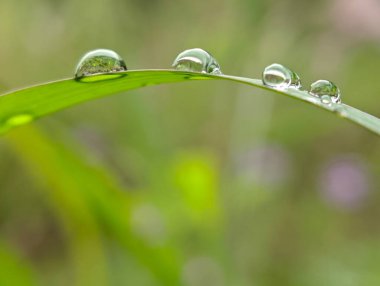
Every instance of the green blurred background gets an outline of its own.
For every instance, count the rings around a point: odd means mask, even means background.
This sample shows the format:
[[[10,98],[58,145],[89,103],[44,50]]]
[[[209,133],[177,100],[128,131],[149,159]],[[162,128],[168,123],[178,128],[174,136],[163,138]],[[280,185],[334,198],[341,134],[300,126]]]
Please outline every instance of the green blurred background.
[[[380,285],[380,230],[379,226],[380,144],[378,136],[322,110],[282,96],[229,82],[203,81],[149,87],[79,105],[12,131],[0,140],[0,285],[293,285],[317,286]],[[277,62],[290,67],[300,74],[304,87],[321,78],[332,80],[341,88],[343,101],[379,117],[380,3],[376,0],[277,1],[251,0],[218,1],[118,0],[67,1],[47,0],[0,0],[0,91],[73,76],[75,64],[86,51],[97,48],[113,49],[123,56],[129,69],[152,68],[169,68],[176,55],[184,49],[199,47],[210,51],[220,63],[223,73],[258,78],[265,66]]]

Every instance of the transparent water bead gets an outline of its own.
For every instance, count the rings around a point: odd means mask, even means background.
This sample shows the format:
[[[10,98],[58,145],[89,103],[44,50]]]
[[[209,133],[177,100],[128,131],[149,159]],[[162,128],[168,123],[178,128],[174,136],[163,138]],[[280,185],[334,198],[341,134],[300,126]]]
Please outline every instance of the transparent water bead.
[[[275,63],[266,67],[263,72],[262,76],[262,80],[265,85],[274,88],[283,89],[291,87],[297,89],[301,88],[301,81],[299,76],[294,72],[288,68],[280,64]]]
[[[211,54],[199,48],[195,48],[193,49],[185,50],[179,54],[173,62],[172,66],[178,70],[185,71],[200,72],[204,73],[217,74],[222,74],[220,67],[218,63]]]
[[[330,96],[326,95],[322,95],[324,96],[320,96],[322,97],[320,98],[322,103],[329,105],[330,104],[333,102]]]
[[[97,77],[97,80],[102,80],[110,78],[118,77],[121,75],[112,75],[112,73],[126,71],[127,69],[126,65],[123,59],[115,52],[111,50],[105,49],[99,49],[88,52],[84,55],[80,60],[76,68],[75,75],[75,79],[82,79],[86,77],[97,75],[105,75],[100,77]],[[107,76],[106,74],[111,74]]]
[[[320,98],[322,102],[328,104],[335,103],[339,103],[341,102],[340,91],[338,87],[333,83],[331,81],[325,80],[319,80],[311,84],[310,93],[311,94]]]

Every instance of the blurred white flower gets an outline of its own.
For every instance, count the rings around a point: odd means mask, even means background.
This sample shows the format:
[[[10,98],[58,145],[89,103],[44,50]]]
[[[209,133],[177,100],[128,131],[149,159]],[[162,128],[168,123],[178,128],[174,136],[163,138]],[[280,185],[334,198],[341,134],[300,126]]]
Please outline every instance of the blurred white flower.
[[[221,268],[212,258],[208,257],[196,257],[189,260],[184,266],[182,273],[182,278],[184,285],[189,286],[203,286],[216,285],[220,286],[225,285],[223,276],[223,272]]]
[[[159,209],[153,205],[149,204],[143,204],[136,207],[132,209],[132,215],[131,219],[132,229],[136,234],[145,239],[153,245],[159,245],[165,241],[167,235],[165,223],[164,219]]]

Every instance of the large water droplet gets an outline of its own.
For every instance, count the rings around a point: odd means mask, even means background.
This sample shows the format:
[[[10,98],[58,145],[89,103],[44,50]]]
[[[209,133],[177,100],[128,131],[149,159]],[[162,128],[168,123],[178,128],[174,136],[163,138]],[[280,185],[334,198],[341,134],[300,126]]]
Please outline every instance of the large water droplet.
[[[274,64],[266,67],[262,75],[262,80],[264,84],[270,87],[274,88],[283,89],[291,87],[297,89],[301,88],[301,84],[300,77],[294,72],[288,68],[280,64]]]
[[[217,61],[213,57],[212,55],[202,49],[198,48],[186,50],[179,54],[173,62],[172,66],[178,70],[185,71],[200,72],[204,73],[217,74],[222,74],[220,67]]]
[[[109,79],[121,76],[122,75],[112,74],[113,73],[125,71],[127,70],[126,64],[123,59],[115,52],[111,50],[105,49],[98,49],[89,52],[84,55],[80,60],[76,68],[75,74],[75,78],[83,81],[97,81],[102,80]],[[94,78],[89,77],[94,75],[99,75]],[[85,80],[86,77],[90,78],[88,78]]]
[[[311,94],[320,98],[323,103],[331,104],[332,103],[340,103],[341,101],[339,88],[333,83],[331,81],[325,80],[319,80],[311,84],[310,94]]]

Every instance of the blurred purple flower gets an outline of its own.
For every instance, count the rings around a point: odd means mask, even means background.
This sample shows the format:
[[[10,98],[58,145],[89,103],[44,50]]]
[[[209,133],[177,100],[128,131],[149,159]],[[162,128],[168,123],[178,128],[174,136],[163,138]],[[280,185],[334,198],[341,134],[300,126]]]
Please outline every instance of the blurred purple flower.
[[[320,191],[322,196],[329,204],[342,209],[355,209],[360,207],[364,203],[368,196],[369,190],[369,173],[366,165],[362,161],[357,158],[349,156],[347,156],[335,160],[327,164],[323,169],[320,181]]]
[[[337,30],[354,37],[362,39],[380,39],[380,0],[334,0],[331,16],[333,23]]]

